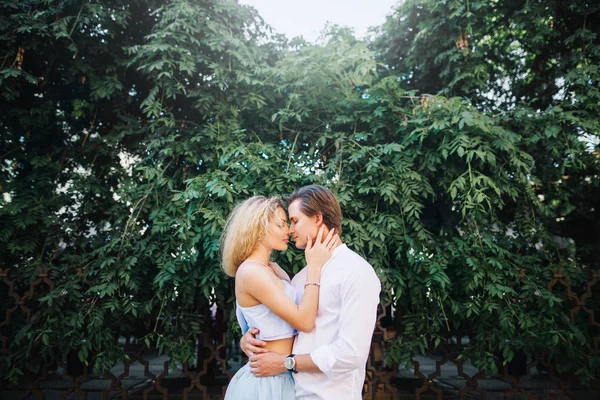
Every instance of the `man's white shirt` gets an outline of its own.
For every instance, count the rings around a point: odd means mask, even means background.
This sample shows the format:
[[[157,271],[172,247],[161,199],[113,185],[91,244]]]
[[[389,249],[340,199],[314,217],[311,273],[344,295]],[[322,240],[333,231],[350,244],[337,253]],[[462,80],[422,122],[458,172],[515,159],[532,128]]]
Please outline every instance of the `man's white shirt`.
[[[296,338],[293,348],[294,354],[310,354],[313,361],[322,372],[317,373],[301,372],[294,375],[297,398],[330,400],[341,399],[356,400],[360,399],[365,377],[365,366],[369,353],[372,336],[375,325],[381,285],[371,265],[344,244],[335,249],[330,260],[323,266],[320,283],[319,306],[314,330],[309,333],[300,332]],[[306,267],[293,277],[292,284],[296,289],[300,300],[303,294],[306,281]]]

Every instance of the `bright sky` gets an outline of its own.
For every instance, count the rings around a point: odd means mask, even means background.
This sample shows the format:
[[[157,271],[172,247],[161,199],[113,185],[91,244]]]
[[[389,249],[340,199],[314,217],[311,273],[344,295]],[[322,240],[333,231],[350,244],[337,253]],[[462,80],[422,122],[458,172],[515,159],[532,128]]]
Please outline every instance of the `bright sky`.
[[[385,20],[386,15],[390,13],[399,0],[237,0],[242,4],[250,5],[256,8],[266,23],[279,33],[283,33],[290,38],[302,35],[308,41],[315,41],[327,22],[354,28],[355,35],[359,38],[363,38],[367,31],[368,27],[382,24]]]

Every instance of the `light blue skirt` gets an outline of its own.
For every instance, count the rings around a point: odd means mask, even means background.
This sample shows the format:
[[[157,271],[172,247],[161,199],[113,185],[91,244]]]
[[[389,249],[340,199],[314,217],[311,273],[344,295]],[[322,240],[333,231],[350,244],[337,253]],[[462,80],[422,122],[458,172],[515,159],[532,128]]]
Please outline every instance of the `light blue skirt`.
[[[290,373],[286,372],[275,376],[265,377],[257,377],[250,372],[250,366],[247,362],[234,376],[228,386],[225,396],[225,400],[295,400],[295,392],[294,381]]]

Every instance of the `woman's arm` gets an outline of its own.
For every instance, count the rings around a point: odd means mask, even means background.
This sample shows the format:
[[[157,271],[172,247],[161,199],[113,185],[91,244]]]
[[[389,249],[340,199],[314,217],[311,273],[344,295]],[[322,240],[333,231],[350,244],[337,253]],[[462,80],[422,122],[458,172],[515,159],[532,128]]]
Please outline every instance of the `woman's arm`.
[[[258,301],[266,306],[278,316],[295,328],[304,332],[309,332],[313,330],[318,308],[319,286],[315,285],[308,285],[305,289],[303,298],[298,305],[283,292],[273,280],[270,271],[260,267],[255,267],[250,264],[246,264],[238,270],[236,278],[244,282],[244,291]],[[330,257],[334,246],[327,246],[336,242],[338,237],[333,235],[333,229],[325,240],[321,242],[322,234],[321,228],[313,247],[310,237],[305,252],[307,260],[307,282],[320,282],[321,268]]]

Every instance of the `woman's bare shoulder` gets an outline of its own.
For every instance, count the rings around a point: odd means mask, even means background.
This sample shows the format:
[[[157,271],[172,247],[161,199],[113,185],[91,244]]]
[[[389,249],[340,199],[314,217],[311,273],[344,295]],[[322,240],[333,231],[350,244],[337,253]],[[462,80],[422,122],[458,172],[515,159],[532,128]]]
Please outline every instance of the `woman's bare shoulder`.
[[[260,264],[255,262],[247,261],[241,264],[238,268],[236,275],[236,283],[240,281],[248,281],[253,282],[263,280],[269,278],[273,275],[273,272],[268,269]]]

